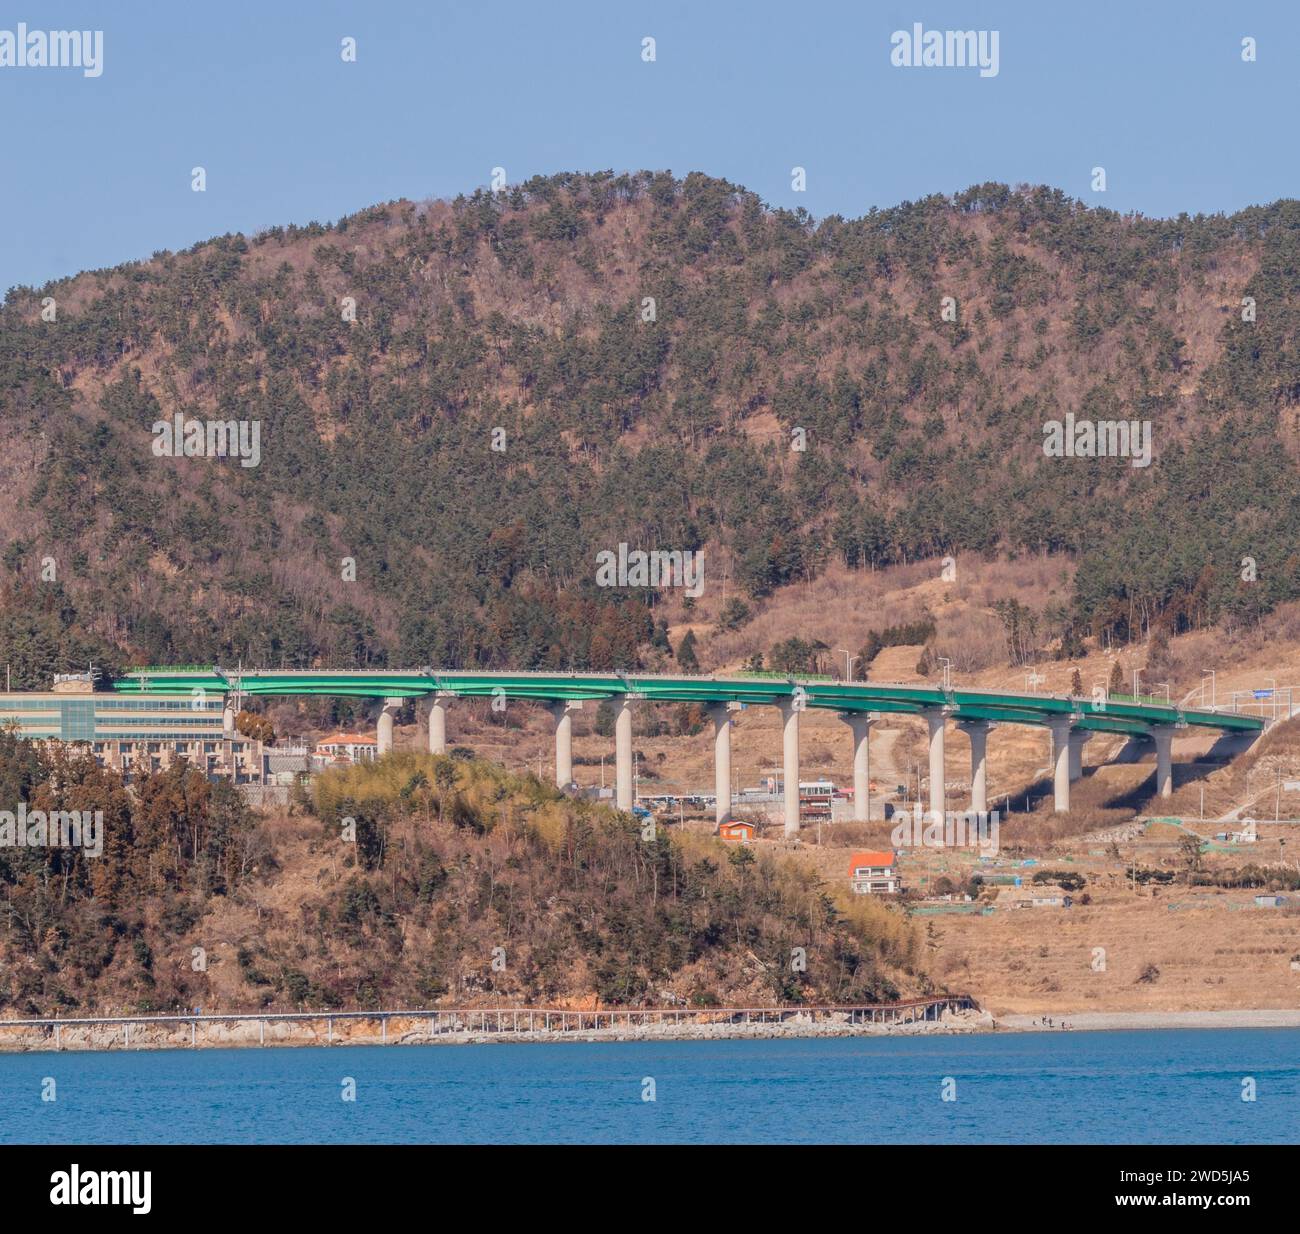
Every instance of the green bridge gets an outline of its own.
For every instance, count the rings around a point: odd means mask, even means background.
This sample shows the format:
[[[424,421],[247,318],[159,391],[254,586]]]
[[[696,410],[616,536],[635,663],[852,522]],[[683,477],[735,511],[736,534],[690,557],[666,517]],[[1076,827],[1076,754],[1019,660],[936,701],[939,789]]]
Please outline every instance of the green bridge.
[[[232,697],[307,695],[369,697],[386,700],[377,726],[380,756],[392,749],[393,711],[407,699],[430,696],[429,747],[433,753],[446,753],[446,707],[457,698],[487,697],[538,701],[549,708],[555,721],[556,779],[561,788],[572,784],[571,710],[587,701],[611,700],[615,705],[616,805],[626,811],[633,807],[632,709],[639,702],[694,702],[707,706],[715,723],[716,814],[720,823],[731,814],[731,710],[741,704],[775,706],[782,712],[786,835],[797,834],[799,823],[799,715],[808,708],[834,711],[850,725],[854,738],[854,810],[859,820],[869,817],[869,729],[879,714],[911,714],[925,719],[929,727],[930,811],[944,813],[944,735],[948,720],[969,737],[971,749],[971,811],[987,812],[986,738],[993,725],[1012,724],[1042,727],[1051,732],[1055,808],[1068,811],[1071,783],[1081,777],[1083,744],[1097,731],[1153,741],[1157,757],[1157,789],[1163,797],[1172,792],[1172,741],[1175,731],[1198,727],[1252,738],[1263,729],[1263,719],[1234,712],[1185,708],[1152,700],[1074,697],[880,683],[848,683],[825,678],[763,675],[670,676],[612,672],[592,673],[447,671],[427,667],[414,671],[251,671],[194,667],[137,669],[114,683],[116,691],[201,698],[213,694]]]

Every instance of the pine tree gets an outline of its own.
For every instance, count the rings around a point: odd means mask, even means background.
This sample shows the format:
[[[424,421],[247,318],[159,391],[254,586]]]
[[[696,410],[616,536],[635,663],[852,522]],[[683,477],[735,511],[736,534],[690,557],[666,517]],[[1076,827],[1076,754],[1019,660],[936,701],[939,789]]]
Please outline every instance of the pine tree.
[[[676,657],[679,666],[684,673],[697,673],[700,667],[696,653],[696,640],[693,630],[688,630],[677,648]]]

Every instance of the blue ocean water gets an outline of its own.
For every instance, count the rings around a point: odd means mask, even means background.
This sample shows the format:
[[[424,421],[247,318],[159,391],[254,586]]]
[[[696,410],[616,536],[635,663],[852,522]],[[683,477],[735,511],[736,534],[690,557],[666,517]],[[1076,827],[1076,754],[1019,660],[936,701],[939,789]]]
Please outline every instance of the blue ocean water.
[[[1089,1032],[857,1039],[297,1048],[0,1055],[0,1143],[824,1143],[1259,1143],[1300,1141],[1300,1029]],[[1246,1078],[1254,1080],[1256,1100],[1241,1100]],[[348,1079],[355,1083],[355,1102],[341,1099]],[[948,1079],[955,1084],[955,1100],[942,1100]],[[51,1078],[56,1101],[41,1100]]]

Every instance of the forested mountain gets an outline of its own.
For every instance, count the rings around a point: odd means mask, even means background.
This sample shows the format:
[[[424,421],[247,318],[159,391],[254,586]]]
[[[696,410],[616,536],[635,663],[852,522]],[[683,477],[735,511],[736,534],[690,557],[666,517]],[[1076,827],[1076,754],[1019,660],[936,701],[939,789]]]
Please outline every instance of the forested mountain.
[[[595,587],[595,553],[619,546],[705,550],[716,577],[725,562],[734,590],[757,597],[821,570],[832,553],[863,567],[954,552],[1074,554],[1079,563],[1072,629],[1122,639],[1157,621],[1172,629],[1255,613],[1300,593],[1296,461],[1300,371],[1300,202],[1286,201],[1233,215],[1154,221],[1087,208],[1054,190],[989,184],[848,220],[770,209],[750,192],[700,174],[560,175],[447,203],[389,203],[338,222],[219,237],[188,250],[9,294],[0,313],[1,530],[0,659],[12,664],[14,686],[44,686],[49,671],[95,658],[110,667],[136,662],[633,667],[656,636],[652,595]],[[1045,458],[1043,424],[1065,416],[1152,421],[1154,462]],[[181,416],[260,422],[260,462],[157,456],[151,426]],[[1258,581],[1241,581],[1241,558],[1257,561]]]

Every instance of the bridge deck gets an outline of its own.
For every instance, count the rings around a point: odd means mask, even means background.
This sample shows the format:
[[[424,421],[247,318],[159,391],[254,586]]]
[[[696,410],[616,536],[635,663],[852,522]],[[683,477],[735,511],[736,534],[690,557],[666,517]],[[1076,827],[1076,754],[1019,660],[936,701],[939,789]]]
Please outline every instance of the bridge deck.
[[[1231,711],[1186,708],[1157,700],[1104,699],[883,683],[847,683],[823,677],[753,675],[677,676],[635,673],[500,672],[421,669],[414,671],[387,670],[323,671],[316,670],[224,671],[216,667],[207,670],[155,668],[134,671],[113,684],[116,691],[168,695],[203,693],[257,695],[322,695],[410,699],[439,693],[464,697],[502,696],[543,701],[598,700],[629,694],[651,701],[728,702],[774,705],[795,697],[805,707],[843,712],[883,712],[919,715],[940,707],[954,720],[980,720],[1023,725],[1043,725],[1066,719],[1076,728],[1138,736],[1162,726],[1207,728],[1249,734],[1263,729],[1263,719]]]

